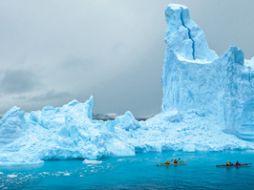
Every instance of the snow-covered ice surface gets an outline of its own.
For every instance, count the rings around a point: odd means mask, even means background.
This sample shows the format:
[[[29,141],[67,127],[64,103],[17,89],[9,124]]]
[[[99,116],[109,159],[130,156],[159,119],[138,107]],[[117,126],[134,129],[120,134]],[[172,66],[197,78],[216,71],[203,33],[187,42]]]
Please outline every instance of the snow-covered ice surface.
[[[139,151],[153,151],[172,150],[195,151],[248,150],[254,150],[254,58],[245,61],[242,51],[235,47],[230,48],[223,56],[219,57],[214,51],[209,49],[203,32],[190,18],[188,7],[173,4],[167,7],[165,12],[168,28],[165,38],[166,44],[165,59],[162,78],[163,88],[162,112],[146,121],[138,122],[129,111],[111,121],[101,121],[92,119],[93,105],[93,97],[89,98],[84,104],[75,100],[61,107],[55,107],[47,106],[38,111],[27,113],[16,106],[9,110],[0,120],[0,165],[41,164],[44,160],[57,159],[79,159],[95,160],[105,156],[117,156],[134,155]]]

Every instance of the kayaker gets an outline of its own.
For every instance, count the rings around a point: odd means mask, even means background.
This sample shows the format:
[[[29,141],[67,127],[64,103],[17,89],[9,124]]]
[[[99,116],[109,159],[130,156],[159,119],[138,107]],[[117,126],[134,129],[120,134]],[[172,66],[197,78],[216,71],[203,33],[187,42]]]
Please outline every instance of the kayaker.
[[[226,164],[226,166],[229,166],[234,165],[229,161],[227,161]]]
[[[240,165],[239,161],[236,161],[235,165],[237,166],[241,166]]]
[[[173,162],[175,163],[173,164],[178,164],[178,162],[175,158]]]
[[[165,165],[170,165],[170,161],[167,160],[165,163]]]

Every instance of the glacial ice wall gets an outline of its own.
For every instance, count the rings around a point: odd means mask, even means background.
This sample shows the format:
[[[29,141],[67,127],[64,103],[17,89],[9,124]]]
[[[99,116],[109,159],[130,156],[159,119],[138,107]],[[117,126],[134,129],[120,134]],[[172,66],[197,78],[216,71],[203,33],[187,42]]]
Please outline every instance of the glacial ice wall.
[[[214,51],[209,49],[204,33],[190,18],[189,11],[185,6],[172,4],[168,6],[165,12],[168,28],[166,35],[166,46],[162,80],[163,86],[162,112],[147,120],[138,122],[129,110],[113,120],[106,121],[96,120],[92,118],[94,100],[92,96],[84,103],[74,100],[61,107],[46,106],[40,110],[28,113],[17,107],[11,108],[0,120],[0,165],[38,164],[45,160],[58,159],[96,159],[106,156],[120,156],[133,155],[140,151],[155,151],[172,150],[195,151],[247,150],[254,150],[254,99],[253,95],[254,81],[254,58],[250,60],[244,60],[243,52],[235,47],[230,48],[223,56],[218,57]]]
[[[172,5],[167,7],[165,12],[167,20],[168,28],[165,39],[166,43],[166,49],[162,80],[163,82],[163,92],[162,111],[166,111],[175,108],[181,111],[193,109],[197,110],[203,114],[211,114],[215,115],[220,124],[226,131],[237,135],[242,138],[254,140],[254,77],[253,60],[244,60],[244,54],[238,47],[230,47],[223,56],[218,57],[214,51],[209,49],[203,32],[190,18],[189,10],[185,6],[179,5]]]

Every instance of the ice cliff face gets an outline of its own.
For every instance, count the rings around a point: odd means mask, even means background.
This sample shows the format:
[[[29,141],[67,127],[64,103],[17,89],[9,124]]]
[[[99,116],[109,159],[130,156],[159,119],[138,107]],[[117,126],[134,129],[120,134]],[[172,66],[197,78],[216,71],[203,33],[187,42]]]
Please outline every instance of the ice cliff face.
[[[180,5],[168,6],[165,13],[166,13],[168,28],[166,35],[166,52],[162,78],[163,84],[163,94],[162,111],[166,111],[175,108],[181,111],[193,109],[197,110],[205,115],[214,115],[222,127],[227,131],[235,134],[242,138],[254,140],[254,77],[253,60],[245,61],[243,52],[239,49],[235,47],[230,48],[222,57],[218,57],[215,52],[209,49],[203,31],[190,19],[189,10],[185,7]]]
[[[105,121],[96,120],[92,119],[93,107],[93,97],[89,98],[84,104],[75,100],[61,107],[55,107],[47,106],[38,111],[27,113],[16,106],[9,110],[0,120],[0,165],[31,164],[41,163],[45,160],[54,159],[99,158],[105,156],[118,156],[133,155],[139,151],[183,150],[188,151],[214,151],[240,149],[254,149],[254,142],[242,140],[241,139],[254,140],[254,59],[244,60],[243,52],[239,49],[234,47],[229,49],[223,56],[218,57],[214,51],[209,49],[203,31],[190,19],[189,10],[181,5],[169,5],[165,11],[168,28],[166,35],[166,43],[165,60],[162,79],[163,89],[162,112],[146,121],[138,122],[129,111],[113,120]]]

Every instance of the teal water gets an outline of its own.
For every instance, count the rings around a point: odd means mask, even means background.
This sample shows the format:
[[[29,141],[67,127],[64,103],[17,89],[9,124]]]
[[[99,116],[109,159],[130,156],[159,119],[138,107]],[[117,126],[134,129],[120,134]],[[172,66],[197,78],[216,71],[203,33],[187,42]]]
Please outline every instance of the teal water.
[[[78,189],[180,189],[198,189],[221,189],[225,190],[254,189],[254,167],[232,168],[216,168],[215,165],[223,163],[227,160],[234,161],[238,160],[247,163],[254,162],[254,153],[242,152],[219,152],[197,153],[175,152],[165,152],[163,153],[144,153],[131,157],[116,157],[104,159],[101,164],[93,165],[84,165],[81,160],[63,161],[46,161],[43,165],[39,166],[16,168],[18,167],[6,168],[0,168],[0,189]],[[163,162],[167,159],[180,157],[188,163],[186,165],[165,167],[157,167],[156,164]]]

